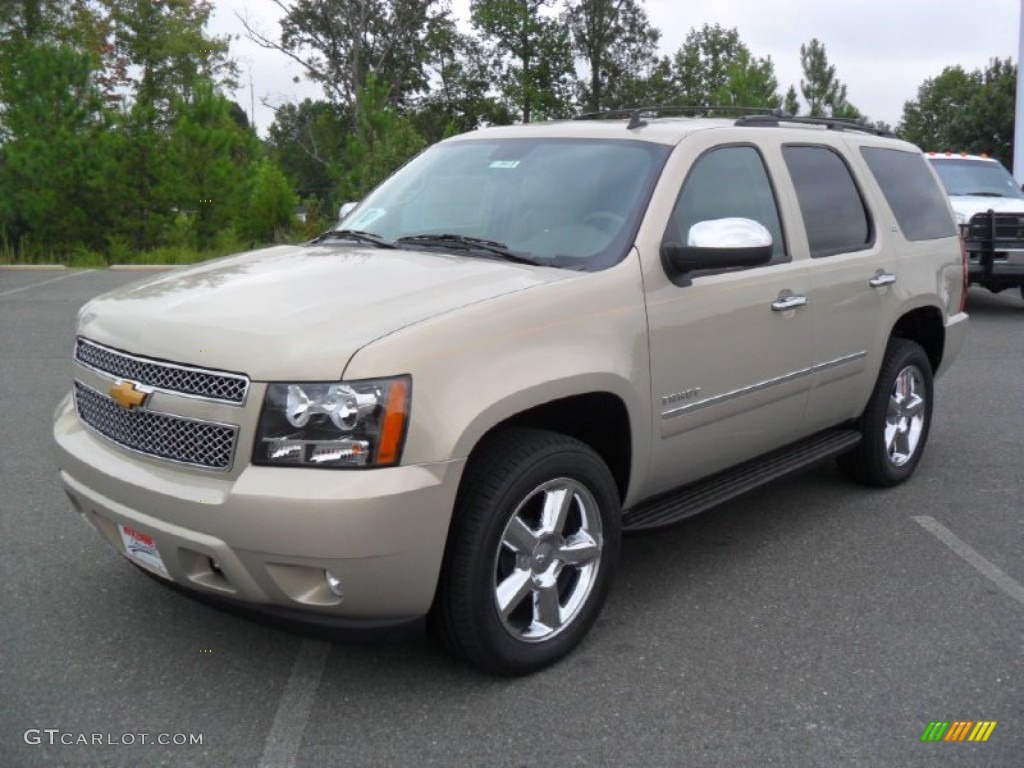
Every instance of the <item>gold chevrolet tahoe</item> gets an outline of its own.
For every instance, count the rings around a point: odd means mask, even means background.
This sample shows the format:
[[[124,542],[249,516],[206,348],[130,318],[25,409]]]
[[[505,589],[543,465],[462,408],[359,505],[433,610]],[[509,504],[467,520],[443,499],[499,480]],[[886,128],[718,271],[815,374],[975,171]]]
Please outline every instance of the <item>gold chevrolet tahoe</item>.
[[[331,231],[303,245],[268,248],[174,271],[94,299],[79,313],[72,390],[56,412],[54,434],[61,481],[73,506],[114,548],[160,580],[231,603],[343,625],[386,626],[426,617],[452,652],[489,671],[520,675],[552,663],[577,645],[598,617],[616,569],[621,532],[670,524],[816,461],[832,458],[859,483],[889,487],[911,476],[925,448],[933,406],[933,381],[955,358],[966,334],[965,265],[952,213],[936,177],[917,147],[837,121],[752,113],[735,118],[681,117],[650,109],[562,122],[483,129],[443,141],[416,157],[372,192]]]

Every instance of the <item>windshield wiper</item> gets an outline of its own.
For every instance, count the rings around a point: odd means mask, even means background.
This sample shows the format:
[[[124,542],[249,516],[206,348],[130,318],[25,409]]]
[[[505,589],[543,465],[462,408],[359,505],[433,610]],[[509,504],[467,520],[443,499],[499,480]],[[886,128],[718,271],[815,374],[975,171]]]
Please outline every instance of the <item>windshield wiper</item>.
[[[968,192],[957,192],[956,195],[965,196],[997,197],[998,198],[1004,197],[1004,195],[998,192],[990,191],[972,191]]]
[[[319,235],[312,240],[311,243],[319,243],[327,239],[335,238],[371,244],[377,247],[386,248],[396,248],[395,244],[389,240],[373,233],[359,230],[345,229],[332,229]]]
[[[537,266],[542,265],[540,261],[512,251],[503,243],[495,241],[458,234],[444,233],[435,234],[429,233],[401,237],[396,240],[396,244],[404,244],[456,248],[468,250],[481,250],[498,256],[509,261]]]

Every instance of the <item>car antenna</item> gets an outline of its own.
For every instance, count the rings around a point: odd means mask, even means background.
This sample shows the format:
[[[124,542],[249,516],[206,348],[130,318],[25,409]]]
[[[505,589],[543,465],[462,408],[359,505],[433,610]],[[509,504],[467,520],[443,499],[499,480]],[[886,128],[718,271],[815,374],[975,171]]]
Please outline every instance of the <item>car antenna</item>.
[[[647,122],[641,118],[641,109],[638,108],[632,111],[630,120],[627,126],[627,130],[632,130],[641,128],[646,126]]]

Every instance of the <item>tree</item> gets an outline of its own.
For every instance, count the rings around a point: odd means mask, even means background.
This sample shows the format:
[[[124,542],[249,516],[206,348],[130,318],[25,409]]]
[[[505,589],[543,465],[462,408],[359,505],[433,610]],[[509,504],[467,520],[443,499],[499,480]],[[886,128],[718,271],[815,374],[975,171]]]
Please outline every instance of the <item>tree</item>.
[[[293,226],[297,199],[286,177],[269,159],[263,158],[254,163],[250,173],[251,181],[245,214],[242,218],[242,232],[245,237],[255,243],[280,242],[288,230]]]
[[[926,79],[918,89],[917,98],[905,103],[899,131],[906,139],[926,149],[990,154],[1007,165],[1011,165],[1015,106],[1016,68],[1011,61],[996,58],[983,70],[966,71],[958,65],[946,67],[938,77]]]
[[[774,72],[774,66],[770,57],[756,59],[744,48],[738,52],[736,59],[726,68],[726,81],[712,96],[713,103],[719,105],[731,105],[751,107],[764,107],[778,110],[782,104],[782,100],[778,94],[778,82]]]
[[[494,48],[494,64],[498,87],[508,102],[520,112],[523,122],[530,122],[534,117],[545,118],[566,116],[570,110],[572,83],[575,76],[568,30],[553,17],[544,12],[553,6],[553,0],[472,0],[470,5],[472,24]]]
[[[508,106],[495,97],[492,86],[491,64],[486,48],[477,37],[461,33],[450,18],[435,26],[431,36],[430,57],[427,64],[432,88],[426,95],[417,100],[409,114],[420,134],[429,142],[434,142],[451,135],[471,130],[483,124],[510,124],[516,117]]]
[[[425,64],[429,56],[428,41],[433,27],[448,17],[449,11],[439,0],[271,0],[284,12],[279,40],[255,29],[247,20],[242,20],[251,39],[264,47],[280,51],[303,66],[308,77],[322,87],[328,100],[351,113],[354,121],[361,108],[360,98],[372,74],[378,85],[386,85],[388,103],[402,105],[427,88]]]
[[[426,146],[425,141],[415,130],[410,120],[402,115],[391,105],[387,103],[387,86],[377,83],[371,75],[360,99],[364,106],[358,117],[358,129],[351,134],[344,148],[344,173],[341,190],[345,200],[359,200],[375,186]]]
[[[829,64],[825,47],[820,41],[815,38],[800,47],[802,69],[805,77],[801,80],[801,92],[809,108],[809,115],[813,117],[827,117],[856,118],[860,117],[859,111],[846,100],[847,88],[836,76],[835,66]]]
[[[585,62],[588,70],[587,78],[581,83],[580,98],[587,112],[597,112],[604,108],[639,104],[628,101],[636,82],[643,78],[645,70],[656,61],[656,50],[660,32],[651,26],[640,0],[569,0],[564,16],[570,30],[574,53]]]
[[[320,201],[322,209],[330,209],[337,201],[337,185],[341,177],[344,158],[344,146],[351,132],[351,117],[344,109],[328,101],[307,99],[297,104],[285,104],[276,110],[275,118],[269,129],[266,144],[269,155],[288,178],[301,197],[314,197]]]
[[[202,249],[210,247],[220,233],[233,227],[244,202],[244,189],[248,166],[257,149],[257,139],[251,131],[239,127],[232,115],[230,102],[208,82],[198,82],[194,87],[191,100],[180,98],[176,104],[175,117],[168,143],[169,160],[175,172],[169,175],[168,184],[171,188],[174,206],[177,210],[191,212],[192,231],[195,237],[194,246]]]
[[[783,105],[784,112],[794,116],[799,115],[800,107],[795,86],[791,85],[786,93]]]
[[[94,146],[103,126],[100,110],[103,102],[91,79],[93,71],[89,57],[66,45],[24,39],[19,43],[17,55],[4,59],[0,78],[0,228],[16,241],[30,239],[35,245],[49,249],[71,244],[102,244],[103,222],[108,218],[98,195],[102,188]]]
[[[673,82],[676,92],[675,102],[690,105],[710,105],[718,93],[728,85],[730,67],[744,52],[749,55],[749,51],[740,39],[736,28],[726,29],[717,24],[713,26],[705,24],[699,29],[691,29],[683,44],[673,57]]]
[[[218,86],[235,84],[236,67],[228,57],[228,42],[226,38],[209,37],[204,31],[213,8],[209,0],[102,0],[109,12],[110,45],[104,49],[109,54],[103,66],[124,73],[128,86],[132,89],[131,99],[153,105],[157,117],[167,123],[177,98],[188,100],[199,82],[211,82]],[[115,87],[120,84],[115,76]]]

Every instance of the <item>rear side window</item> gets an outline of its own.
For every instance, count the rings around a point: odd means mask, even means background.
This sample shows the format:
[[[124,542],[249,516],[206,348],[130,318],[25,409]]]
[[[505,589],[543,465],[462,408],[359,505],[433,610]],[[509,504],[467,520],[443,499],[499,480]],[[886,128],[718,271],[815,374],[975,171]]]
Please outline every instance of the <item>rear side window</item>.
[[[821,146],[789,145],[783,148],[783,155],[795,187],[809,242],[811,257],[819,257],[864,249],[870,245],[872,237],[871,223],[856,184],[846,164],[836,152],[829,148]]]
[[[923,156],[899,150],[871,147],[862,147],[861,152],[872,173],[875,177],[905,237],[912,241],[937,239],[956,235],[956,229],[948,210],[945,196],[927,167]]]

